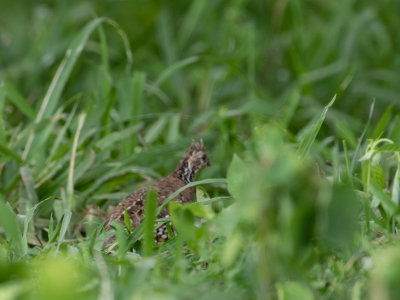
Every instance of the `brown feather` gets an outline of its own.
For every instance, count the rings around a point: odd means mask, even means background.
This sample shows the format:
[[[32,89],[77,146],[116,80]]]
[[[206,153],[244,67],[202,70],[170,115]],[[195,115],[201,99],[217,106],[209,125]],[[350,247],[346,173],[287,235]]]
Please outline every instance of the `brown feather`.
[[[139,226],[143,219],[144,215],[144,204],[147,190],[156,190],[158,195],[158,207],[162,204],[168,196],[195,179],[196,173],[205,167],[210,165],[205,148],[201,139],[200,143],[193,142],[189,149],[185,153],[183,157],[174,171],[166,177],[147,187],[138,190],[124,198],[114,209],[108,219],[105,227],[106,231],[111,229],[110,225],[115,219],[124,224],[125,209],[130,217],[131,228],[135,228]],[[182,203],[193,202],[194,196],[194,188],[191,187],[184,190],[172,200]],[[156,230],[156,241],[165,240],[167,234],[165,224]],[[157,217],[162,218],[168,216],[168,210],[166,206]],[[103,248],[115,240],[115,235],[104,243]]]

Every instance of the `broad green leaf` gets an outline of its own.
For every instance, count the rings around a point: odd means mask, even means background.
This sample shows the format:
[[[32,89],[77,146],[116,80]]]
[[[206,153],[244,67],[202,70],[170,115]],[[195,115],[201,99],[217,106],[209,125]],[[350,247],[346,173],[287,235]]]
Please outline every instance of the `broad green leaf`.
[[[190,209],[186,209],[185,206],[177,202],[172,202],[169,204],[170,210],[171,219],[176,230],[178,234],[179,239],[188,241],[194,239],[195,235],[196,228],[194,226],[195,217]]]
[[[385,209],[386,212],[391,216],[397,215],[396,214],[398,210],[398,206],[394,203],[389,195],[385,193],[385,191],[373,184],[371,184],[369,188],[372,193],[375,197]]]
[[[312,293],[309,288],[298,282],[292,281],[288,282],[280,283],[277,284],[278,300],[313,300],[314,298],[313,294]]]
[[[400,279],[400,248],[398,243],[387,243],[381,247],[376,247],[372,253],[372,267],[369,273],[369,281],[366,283],[369,291],[369,299],[399,299],[400,295],[400,287],[398,283]],[[362,295],[359,299],[363,299]]]
[[[382,167],[378,164],[371,166],[371,175],[378,187],[384,190],[386,186],[385,174],[382,168]]]
[[[196,197],[196,201],[198,202],[202,202],[206,201],[210,199],[210,197],[205,189],[206,188],[200,187],[202,186],[197,186],[195,190]]]
[[[237,231],[232,234],[227,240],[226,238],[225,244],[223,249],[223,253],[221,256],[221,261],[224,266],[228,267],[235,263],[238,255],[239,255],[241,249],[243,249],[244,243],[242,235],[238,232]]]
[[[3,229],[10,243],[16,252],[18,256],[23,255],[23,250],[24,248],[22,235],[20,227],[17,220],[17,216],[12,210],[6,203],[2,195],[0,193],[0,225]]]
[[[192,213],[192,215],[196,217],[208,219],[212,217],[213,214],[210,208],[204,205],[197,203],[186,203],[181,205],[177,205],[180,203],[173,201],[169,203],[169,211],[172,213],[177,207],[188,210]]]
[[[398,143],[395,143],[391,144],[386,144],[376,149],[375,148],[374,154],[380,153],[383,152],[400,152],[400,144]]]
[[[359,224],[359,220],[362,207],[362,203],[361,200],[350,186],[335,184],[331,189],[331,196],[324,209],[323,218],[321,218],[321,222],[320,231],[323,235],[324,239],[329,242],[330,247],[334,248],[338,247],[343,248],[351,245],[354,238],[359,232],[360,227]]]
[[[243,194],[243,190],[246,186],[246,181],[251,180],[249,176],[248,168],[245,162],[243,161],[235,154],[230,165],[227,173],[227,177],[228,189],[231,195],[237,199],[241,198]]]
[[[20,299],[22,294],[27,290],[27,286],[25,282],[24,281],[20,281],[12,280],[14,281],[10,281],[2,282],[0,285],[0,299],[5,300],[11,300]]]

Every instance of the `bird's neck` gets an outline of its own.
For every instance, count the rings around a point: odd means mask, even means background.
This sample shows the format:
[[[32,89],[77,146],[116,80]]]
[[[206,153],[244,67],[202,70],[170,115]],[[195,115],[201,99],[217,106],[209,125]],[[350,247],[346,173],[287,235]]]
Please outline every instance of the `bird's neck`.
[[[192,167],[194,166],[188,163],[188,159],[183,159],[178,165],[173,174],[184,182],[187,183],[193,182],[195,179],[197,171]]]

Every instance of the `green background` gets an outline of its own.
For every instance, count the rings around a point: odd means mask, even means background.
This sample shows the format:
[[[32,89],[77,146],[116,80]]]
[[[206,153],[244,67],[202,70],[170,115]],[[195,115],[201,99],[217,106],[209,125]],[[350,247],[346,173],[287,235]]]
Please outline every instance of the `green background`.
[[[400,1],[324,1],[320,0],[234,1],[4,1],[0,3],[0,230],[0,299],[191,299],[383,299],[397,299],[400,261],[398,235],[399,210],[400,92],[400,35]],[[204,139],[212,165],[198,175],[197,204],[170,205],[171,219],[178,232],[177,238],[156,247],[152,244],[152,223],[148,222],[129,237],[120,225],[116,229],[119,247],[108,255],[100,248],[108,233],[103,232],[103,216],[126,195],[169,174],[193,140]],[[150,218],[156,211],[149,209],[146,215]]]

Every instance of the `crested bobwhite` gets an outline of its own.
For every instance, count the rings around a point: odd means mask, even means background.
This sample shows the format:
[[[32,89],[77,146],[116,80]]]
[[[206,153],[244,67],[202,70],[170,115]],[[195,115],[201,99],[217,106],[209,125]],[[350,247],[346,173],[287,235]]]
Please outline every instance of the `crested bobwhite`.
[[[144,202],[146,198],[146,192],[149,190],[156,190],[158,195],[158,206],[160,206],[168,196],[187,184],[195,180],[196,173],[205,167],[210,165],[206,150],[201,139],[200,143],[194,142],[186,152],[174,171],[166,177],[147,187],[138,190],[129,195],[120,202],[113,210],[106,223],[105,230],[111,230],[110,223],[117,220],[124,224],[125,209],[130,217],[131,228],[137,228],[142,221],[144,216]],[[184,190],[172,200],[181,203],[192,202],[194,197],[194,188],[191,187]],[[168,235],[166,226],[165,224],[156,229],[155,238],[157,242],[168,239]],[[162,218],[168,216],[168,210],[166,206],[157,217]],[[115,235],[105,242],[103,246],[106,246],[115,240]]]

